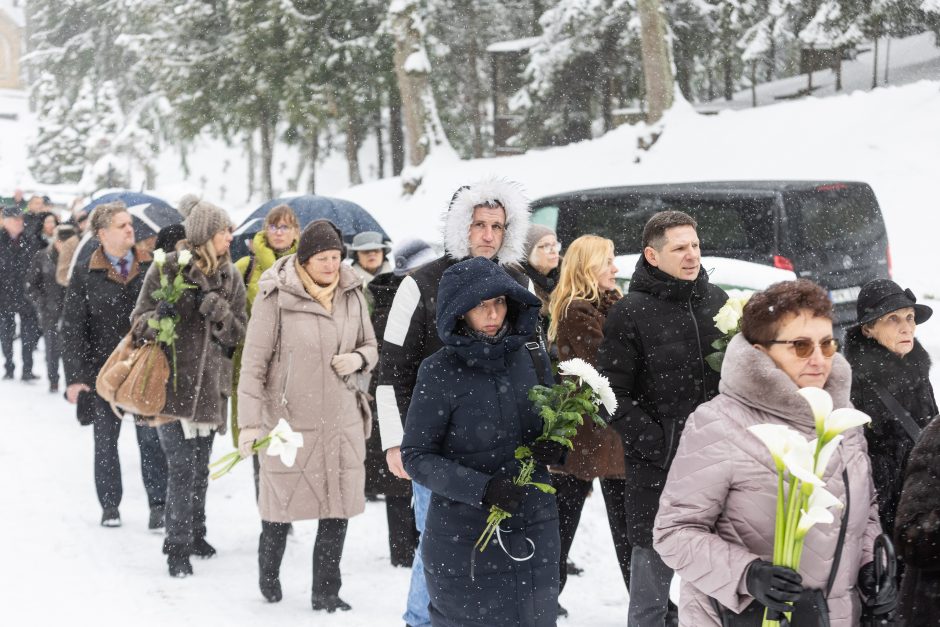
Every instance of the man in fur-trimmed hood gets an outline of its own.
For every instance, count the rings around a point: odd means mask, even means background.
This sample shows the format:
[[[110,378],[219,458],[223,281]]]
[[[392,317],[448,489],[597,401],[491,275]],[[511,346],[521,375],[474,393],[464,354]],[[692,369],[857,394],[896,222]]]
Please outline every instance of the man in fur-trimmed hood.
[[[405,278],[395,294],[382,341],[376,399],[382,445],[390,471],[402,480],[410,479],[402,466],[400,451],[404,422],[421,362],[442,347],[436,327],[436,302],[439,282],[446,270],[462,260],[472,257],[485,257],[503,266],[523,286],[529,285],[528,279],[515,264],[522,259],[529,225],[529,204],[519,184],[498,177],[490,177],[459,188],[452,198],[443,223],[444,254]],[[427,589],[424,585],[423,568],[419,547],[412,566],[421,577],[413,577],[405,621],[409,625],[429,625]],[[415,515],[418,530],[423,530],[430,494],[426,488],[414,483]]]

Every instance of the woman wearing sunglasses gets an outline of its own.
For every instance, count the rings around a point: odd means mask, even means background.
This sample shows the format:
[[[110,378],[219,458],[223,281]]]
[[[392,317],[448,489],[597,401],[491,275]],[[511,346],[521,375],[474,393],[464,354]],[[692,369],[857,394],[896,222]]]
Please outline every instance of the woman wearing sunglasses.
[[[810,406],[797,391],[807,387],[821,387],[831,395],[835,407],[850,407],[851,372],[833,337],[832,305],[825,291],[807,279],[777,283],[751,297],[743,312],[742,332],[731,340],[723,361],[719,396],[697,408],[688,420],[660,502],[654,530],[654,547],[683,580],[680,596],[680,624],[689,626],[760,625],[765,608],[782,611],[788,602],[796,602],[792,625],[858,626],[860,618],[856,586],[870,591],[874,539],[880,532],[866,444],[861,428],[848,429],[832,456],[823,478],[826,489],[844,503],[851,502],[847,516],[829,525],[817,525],[806,537],[799,572],[772,565],[778,473],[767,447],[747,429],[760,424],[786,425],[809,440],[815,438],[815,421]],[[828,614],[829,623],[820,622],[820,615]]]

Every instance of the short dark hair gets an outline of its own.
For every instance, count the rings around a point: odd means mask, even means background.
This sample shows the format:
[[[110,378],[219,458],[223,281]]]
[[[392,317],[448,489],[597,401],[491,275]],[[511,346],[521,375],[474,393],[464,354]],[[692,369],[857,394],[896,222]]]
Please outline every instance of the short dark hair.
[[[679,226],[691,226],[697,230],[697,222],[690,216],[682,211],[672,210],[655,213],[647,222],[643,231],[642,248],[651,247],[660,251],[666,242],[666,231],[671,228]]]
[[[807,311],[814,317],[833,319],[833,307],[826,290],[808,279],[800,279],[792,281],[786,281],[773,284],[765,290],[752,295],[743,310],[741,331],[748,343],[766,345],[775,340],[782,320],[790,315],[796,315],[803,311]]]
[[[127,207],[121,200],[108,203],[104,203],[95,207],[91,215],[91,231],[96,234],[100,230],[109,227],[115,215],[122,212],[127,212]]]

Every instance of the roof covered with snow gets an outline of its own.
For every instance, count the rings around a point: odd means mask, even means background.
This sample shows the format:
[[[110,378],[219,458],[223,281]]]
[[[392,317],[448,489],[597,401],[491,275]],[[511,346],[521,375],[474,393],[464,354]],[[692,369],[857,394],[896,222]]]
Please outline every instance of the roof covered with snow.
[[[25,26],[24,0],[0,0],[0,10],[10,17],[16,25],[22,28]]]

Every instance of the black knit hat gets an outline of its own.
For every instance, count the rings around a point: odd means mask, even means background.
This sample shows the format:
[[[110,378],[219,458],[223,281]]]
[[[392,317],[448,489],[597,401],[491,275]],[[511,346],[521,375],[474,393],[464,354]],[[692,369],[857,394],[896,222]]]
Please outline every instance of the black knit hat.
[[[300,236],[297,248],[297,259],[302,265],[311,257],[326,250],[338,250],[345,257],[345,249],[342,239],[342,233],[333,223],[327,220],[321,219],[309,223],[304,229]]]
[[[926,305],[918,304],[914,293],[909,289],[903,289],[896,283],[887,279],[876,279],[866,284],[860,291],[857,302],[857,313],[859,325],[870,323],[891,312],[911,306],[914,310],[916,323],[921,324],[927,321],[932,315],[932,309]]]

